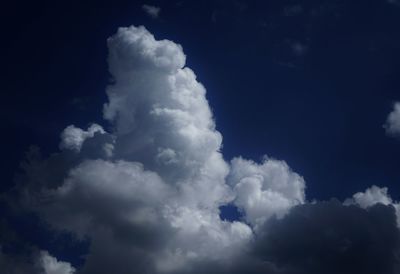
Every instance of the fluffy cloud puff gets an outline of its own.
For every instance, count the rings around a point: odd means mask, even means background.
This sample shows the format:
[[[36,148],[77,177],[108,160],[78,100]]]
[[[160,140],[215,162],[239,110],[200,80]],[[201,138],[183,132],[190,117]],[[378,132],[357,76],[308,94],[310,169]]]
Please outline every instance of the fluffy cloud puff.
[[[85,140],[94,136],[96,132],[103,134],[105,133],[104,129],[99,125],[95,124],[92,124],[88,129],[87,131],[81,129],[76,127],[73,125],[71,125],[64,129],[62,133],[61,134],[61,139],[60,148],[63,149],[67,149],[74,150],[79,152]]]
[[[359,206],[362,208],[366,209],[377,204],[387,205],[392,206],[395,210],[397,221],[398,226],[400,227],[400,204],[392,199],[388,193],[388,189],[386,187],[380,188],[376,186],[369,187],[365,192],[359,192],[354,194],[352,198],[348,199],[343,203],[346,205],[350,205],[354,204]]]
[[[108,101],[103,108],[104,118],[110,123],[109,132],[95,123],[86,130],[70,125],[61,134],[60,152],[43,159],[34,148],[23,166],[25,171],[13,193],[18,193],[18,199],[8,199],[25,209],[35,212],[57,231],[68,231],[91,241],[84,265],[76,269],[43,252],[36,259],[48,273],[88,274],[117,273],[121,274],[144,273],[329,273],[328,263],[339,263],[338,269],[343,270],[341,255],[355,240],[357,248],[346,254],[352,258],[368,258],[397,250],[397,239],[393,233],[393,204],[384,191],[374,189],[365,194],[356,194],[351,202],[359,206],[345,206],[338,204],[306,204],[304,179],[289,168],[285,162],[267,158],[260,164],[240,157],[233,159],[230,164],[226,163],[221,153],[222,135],[217,131],[203,85],[198,82],[193,71],[185,66],[185,56],[180,45],[168,40],[157,40],[143,27],[120,28],[116,34],[108,39],[109,56],[108,61],[112,82],[107,88]],[[232,222],[221,220],[218,207],[229,203],[236,205],[243,214],[243,219]],[[389,256],[385,262],[380,256],[376,267],[360,269],[384,269],[380,273],[391,273],[393,258]],[[317,254],[326,246],[330,247],[325,258]],[[379,242],[377,235],[382,232],[388,237]],[[344,248],[335,246],[335,240],[344,243]],[[359,248],[365,242],[369,249],[365,251]],[[381,207],[373,206],[377,200],[384,203]],[[360,239],[354,232],[358,230],[363,233]],[[388,218],[381,220],[379,211]],[[369,236],[373,240],[375,245],[369,245]],[[387,245],[388,250],[381,250],[381,245]],[[298,254],[298,260],[290,254]],[[354,224],[353,219],[362,221]]]
[[[256,227],[262,224],[274,215],[280,218],[284,216],[292,206],[304,203],[305,199],[305,183],[303,178],[291,170],[285,162],[272,159],[265,158],[263,164],[258,164],[250,160],[245,160],[241,158],[234,158],[231,162],[231,171],[228,178],[228,182],[232,185],[236,195],[234,204],[244,211],[246,220]]]

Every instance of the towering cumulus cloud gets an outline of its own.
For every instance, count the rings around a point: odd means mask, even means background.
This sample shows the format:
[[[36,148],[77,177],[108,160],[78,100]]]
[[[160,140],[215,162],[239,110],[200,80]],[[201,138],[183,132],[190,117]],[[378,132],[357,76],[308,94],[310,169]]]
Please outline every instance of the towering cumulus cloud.
[[[337,263],[338,273],[346,273],[363,263],[363,273],[394,273],[394,257],[383,257],[398,251],[397,230],[392,202],[384,189],[372,189],[363,194],[357,194],[345,205],[334,203],[302,205],[306,202],[304,179],[289,168],[286,162],[268,158],[258,163],[238,157],[227,163],[220,152],[222,137],[216,128],[203,85],[198,82],[193,71],[185,66],[185,56],[180,45],[168,40],[157,40],[143,27],[132,27],[120,28],[116,34],[108,39],[109,56],[108,61],[112,82],[107,88],[108,101],[103,108],[104,117],[109,123],[108,131],[96,123],[83,130],[70,124],[61,134],[60,152],[43,159],[33,150],[24,166],[25,172],[16,189],[18,206],[34,212],[56,231],[73,233],[79,239],[89,239],[90,246],[83,266],[74,266],[60,261],[43,251],[36,258],[47,273],[117,274],[153,273],[329,273],[330,265]],[[236,206],[243,216],[234,222],[220,219],[220,206],[229,204]],[[382,254],[374,242],[364,245],[372,251],[361,250],[369,236],[379,242],[379,233],[386,236],[384,243],[390,243]],[[385,272],[380,272],[376,268],[368,268],[369,261],[363,261],[360,256],[373,257],[378,268],[385,264]],[[344,258],[356,258],[355,265],[347,270]],[[326,246],[330,249],[326,255],[317,253]],[[297,251],[303,263],[293,257]],[[358,229],[363,233],[361,238],[356,235]],[[383,221],[379,215],[380,211],[386,217]],[[336,238],[341,246],[334,245]],[[376,203],[384,203],[378,209]]]

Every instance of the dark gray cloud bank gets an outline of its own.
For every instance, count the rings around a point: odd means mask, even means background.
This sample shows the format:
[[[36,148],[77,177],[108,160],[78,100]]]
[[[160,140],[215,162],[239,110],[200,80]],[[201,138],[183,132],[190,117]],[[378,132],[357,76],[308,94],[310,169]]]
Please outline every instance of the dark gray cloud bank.
[[[23,246],[19,252],[12,252],[8,247],[25,242],[17,237],[14,244],[6,237],[0,237],[0,267],[5,273],[86,274],[119,273],[269,273],[273,274],[354,273],[373,274],[399,273],[399,205],[391,199],[386,188],[372,187],[351,197],[344,202],[308,202],[305,194],[306,182],[283,161],[265,157],[261,163],[239,157],[226,162],[221,153],[222,135],[216,128],[203,85],[197,81],[195,73],[185,65],[186,57],[180,45],[168,40],[157,40],[143,27],[120,28],[116,34],[108,39],[109,54],[108,62],[113,81],[107,88],[108,101],[104,105],[103,113],[110,126],[108,131],[96,123],[82,129],[70,124],[61,134],[60,151],[46,158],[41,157],[38,149],[32,149],[23,165],[24,172],[19,177],[17,186],[3,198],[15,212],[33,212],[50,228],[57,233],[72,233],[78,241],[86,238],[90,243],[83,266],[73,265],[36,246]],[[239,208],[243,216],[241,220],[227,221],[220,218],[219,207],[230,203]],[[388,118],[387,131],[396,133],[396,112]]]

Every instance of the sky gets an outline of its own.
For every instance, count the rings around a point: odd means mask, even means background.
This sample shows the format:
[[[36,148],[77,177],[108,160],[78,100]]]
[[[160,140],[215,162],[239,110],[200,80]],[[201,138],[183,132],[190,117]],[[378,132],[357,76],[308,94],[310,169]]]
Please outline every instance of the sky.
[[[240,1],[115,1],[106,3],[69,1],[16,2],[5,4],[1,10],[3,98],[3,176],[0,187],[0,266],[7,274],[30,273],[58,274],[147,273],[269,273],[273,274],[332,273],[398,273],[400,269],[400,193],[398,159],[400,152],[400,80],[398,76],[400,61],[400,0],[345,1]]]

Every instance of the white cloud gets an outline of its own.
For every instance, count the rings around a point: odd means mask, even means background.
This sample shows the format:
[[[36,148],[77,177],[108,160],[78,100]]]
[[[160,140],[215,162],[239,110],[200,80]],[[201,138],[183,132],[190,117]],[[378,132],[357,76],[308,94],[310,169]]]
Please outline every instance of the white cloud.
[[[347,205],[355,204],[365,209],[375,205],[376,204],[390,205],[394,207],[396,211],[397,221],[398,226],[400,227],[400,204],[397,202],[392,200],[388,193],[388,188],[384,187],[381,188],[374,185],[371,187],[366,189],[365,192],[359,192],[353,195],[353,197],[345,200],[344,204]]]
[[[396,137],[400,136],[400,102],[396,102],[393,107],[393,109],[391,113],[388,116],[385,124],[384,127],[386,131],[387,135]]]
[[[305,199],[305,183],[303,178],[291,170],[285,162],[272,159],[265,158],[263,164],[258,164],[250,160],[246,160],[241,158],[234,158],[231,163],[231,171],[227,181],[234,187],[236,197],[234,202],[238,207],[243,209],[247,221],[256,226],[262,224],[272,216],[282,217],[287,213],[290,208],[296,205],[304,203]]]
[[[388,190],[386,187],[380,188],[376,186],[373,186],[369,188],[364,192],[359,192],[355,194],[354,194],[352,199],[348,200],[344,203],[351,203],[353,202],[357,204],[363,208],[367,208],[374,205],[375,204],[380,203],[386,205],[391,204],[392,200],[388,194]]]
[[[89,237],[93,244],[85,268],[88,273],[95,273],[101,268],[107,269],[107,265],[115,264],[117,254],[105,254],[105,247],[113,250],[122,250],[137,261],[150,262],[159,272],[174,271],[180,268],[185,269],[192,263],[204,260],[225,260],[238,253],[241,249],[252,237],[252,231],[247,225],[239,222],[230,223],[220,220],[217,207],[211,208],[202,208],[192,205],[190,198],[186,193],[164,182],[156,173],[143,170],[142,164],[122,161],[114,163],[102,160],[90,160],[71,170],[70,174],[63,185],[55,190],[48,190],[42,193],[47,202],[52,201],[52,207],[45,204],[37,210],[55,227],[72,231],[81,237]],[[122,261],[121,269],[113,270],[119,273],[125,268],[133,268],[129,261]],[[147,269],[145,265],[136,266],[140,269]],[[102,244],[107,243],[108,248]]]
[[[116,82],[107,88],[109,101],[104,108],[104,117],[114,125],[116,138],[114,152],[116,158],[131,161],[141,162],[147,169],[157,172],[167,183],[180,185],[182,190],[192,197],[188,200],[208,206],[214,206],[226,200],[229,195],[224,179],[228,172],[228,167],[219,151],[222,141],[222,135],[215,129],[215,125],[209,105],[205,97],[205,88],[196,80],[196,76],[191,69],[184,67],[186,58],[180,45],[167,40],[158,41],[143,27],[119,28],[119,32],[108,40],[110,72]]]
[[[85,140],[94,136],[94,134],[98,132],[99,133],[104,134],[105,132],[103,128],[100,125],[96,124],[92,124],[88,129],[87,131],[81,129],[76,127],[73,125],[71,125],[65,128],[61,134],[61,139],[60,148],[63,149],[75,150],[75,151],[79,152]]]
[[[40,265],[42,266],[44,273],[42,274],[71,274],[75,273],[75,268],[73,268],[70,264],[65,262],[59,261],[54,257],[53,257],[46,251],[42,251],[40,254]]]
[[[158,18],[160,13],[161,9],[160,7],[144,4],[143,6],[142,4],[142,8],[150,17],[154,18]]]
[[[156,221],[157,217],[153,211],[159,209],[168,195],[169,188],[156,173],[143,170],[142,164],[122,161],[112,162],[101,160],[88,160],[71,170],[63,185],[54,190],[48,190],[43,194],[55,201],[53,208],[45,206],[41,210],[54,225],[63,228],[67,228],[81,235],[89,234],[97,225],[116,226],[124,222],[140,225],[148,225]]]
[[[216,130],[211,110],[205,97],[205,88],[197,81],[195,73],[185,66],[185,56],[180,45],[167,40],[157,40],[143,27],[119,28],[115,35],[108,39],[110,72],[115,81],[106,89],[109,100],[104,107],[104,116],[111,124],[113,131],[107,134],[100,126],[94,125],[85,130],[70,126],[64,130],[60,146],[65,154],[70,150],[74,151],[77,158],[67,169],[65,179],[55,187],[36,189],[33,207],[50,223],[58,229],[71,231],[82,237],[88,237],[91,241],[90,253],[81,273],[130,273],[134,269],[139,272],[164,272],[191,271],[193,265],[207,260],[225,262],[242,252],[253,236],[252,229],[244,223],[222,221],[219,216],[219,206],[232,200],[234,191],[224,182],[230,167],[224,160],[220,151],[223,136]],[[95,153],[97,149],[109,147],[112,152],[106,155]]]

